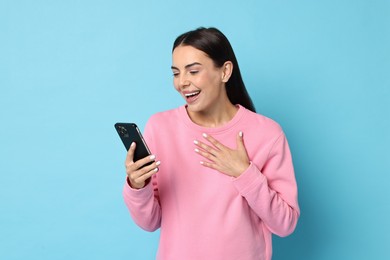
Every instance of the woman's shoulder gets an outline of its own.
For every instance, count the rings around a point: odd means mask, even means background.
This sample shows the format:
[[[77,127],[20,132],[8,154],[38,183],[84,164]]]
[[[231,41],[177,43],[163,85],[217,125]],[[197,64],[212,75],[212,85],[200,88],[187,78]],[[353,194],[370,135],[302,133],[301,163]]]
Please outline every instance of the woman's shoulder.
[[[178,108],[175,108],[159,112],[155,113],[156,114],[151,115],[148,121],[148,124],[154,124],[156,123],[161,124],[165,124],[178,120],[178,117],[180,117],[180,113],[181,107],[176,107]]]
[[[261,131],[266,131],[273,134],[277,134],[277,135],[283,132],[281,125],[276,121],[272,118],[258,112],[254,112],[247,109],[246,110],[245,123],[250,124],[256,128],[260,128],[263,130]]]

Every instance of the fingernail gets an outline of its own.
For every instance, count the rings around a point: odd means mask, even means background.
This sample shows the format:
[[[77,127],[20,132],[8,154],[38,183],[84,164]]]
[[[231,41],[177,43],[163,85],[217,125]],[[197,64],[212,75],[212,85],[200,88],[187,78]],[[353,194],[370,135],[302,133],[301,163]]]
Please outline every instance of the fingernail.
[[[155,168],[154,171],[157,172],[158,170],[158,168]]]
[[[200,161],[200,164],[203,165],[205,163],[202,161]]]
[[[199,153],[199,151],[196,147],[195,152]]]
[[[240,137],[244,136],[243,135],[242,131],[240,131],[239,134]]]
[[[155,155],[151,155],[150,158],[150,160],[154,160],[155,159]]]
[[[158,166],[162,163],[159,161],[157,162],[156,163],[157,167]]]
[[[131,145],[132,148],[135,144],[135,142],[132,142]]]
[[[205,133],[201,134],[203,135],[203,137],[207,138],[207,134]]]
[[[198,144],[200,143],[196,140],[192,141],[195,143],[193,144]]]

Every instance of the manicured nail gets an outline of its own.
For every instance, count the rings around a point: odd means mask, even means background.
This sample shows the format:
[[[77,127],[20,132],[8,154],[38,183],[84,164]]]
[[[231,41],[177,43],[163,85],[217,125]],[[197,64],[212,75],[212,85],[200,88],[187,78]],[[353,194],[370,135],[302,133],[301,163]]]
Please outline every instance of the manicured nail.
[[[207,138],[207,134],[205,133],[201,134],[203,135],[203,137]]]
[[[202,161],[200,161],[200,164],[203,165],[205,163]]]
[[[135,142],[132,142],[131,145],[131,147],[134,147],[135,146]]]
[[[195,152],[199,153],[199,151],[196,147],[195,150]]]
[[[158,166],[162,163],[159,161],[157,162],[156,163],[157,167]]]
[[[244,136],[243,135],[242,131],[240,131],[239,134],[240,137]]]
[[[150,160],[154,160],[155,159],[155,155],[151,155],[150,158]]]
[[[192,141],[195,143],[193,144],[198,144],[200,143],[196,140]]]

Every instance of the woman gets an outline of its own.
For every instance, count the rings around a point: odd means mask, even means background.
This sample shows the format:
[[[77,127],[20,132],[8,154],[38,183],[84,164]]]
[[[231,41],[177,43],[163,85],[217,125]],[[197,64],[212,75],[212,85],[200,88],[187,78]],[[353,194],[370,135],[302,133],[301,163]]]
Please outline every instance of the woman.
[[[135,144],[129,149],[126,160],[127,181],[124,188],[124,199],[135,222],[142,228],[149,231],[161,229],[160,240],[157,259],[249,259],[271,259],[272,253],[271,233],[284,237],[294,231],[299,215],[299,208],[297,198],[297,189],[290,151],[284,134],[278,123],[257,113],[245,88],[233,50],[227,38],[216,28],[200,28],[179,36],[174,43],[172,55],[172,67],[174,87],[182,96],[186,102],[185,106],[153,115],[146,125],[144,136],[153,155],[133,163]],[[151,165],[141,167],[152,161]]]

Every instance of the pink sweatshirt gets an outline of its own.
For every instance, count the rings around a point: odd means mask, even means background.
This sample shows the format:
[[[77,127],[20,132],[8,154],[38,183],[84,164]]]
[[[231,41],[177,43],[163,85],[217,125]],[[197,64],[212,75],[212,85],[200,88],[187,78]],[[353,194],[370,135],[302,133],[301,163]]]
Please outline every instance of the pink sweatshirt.
[[[149,232],[160,228],[160,242],[156,259],[171,260],[219,260],[239,259],[248,260],[271,259],[272,253],[271,233],[285,237],[294,231],[300,213],[297,198],[297,188],[289,146],[282,130],[278,124],[268,118],[250,111],[241,106],[233,119],[223,127],[207,128],[194,124],[187,115],[185,105],[173,110],[159,113],[151,117],[145,128],[144,136],[151,151],[161,162],[158,173],[154,175],[151,182],[142,189],[138,190],[133,189],[126,183],[124,187],[124,200],[136,224]],[[194,152],[194,139],[203,140],[202,133],[207,133],[231,148],[236,148],[236,137],[239,131],[243,131],[245,144],[251,163],[248,169],[237,178],[231,177],[200,165],[202,158]]]

